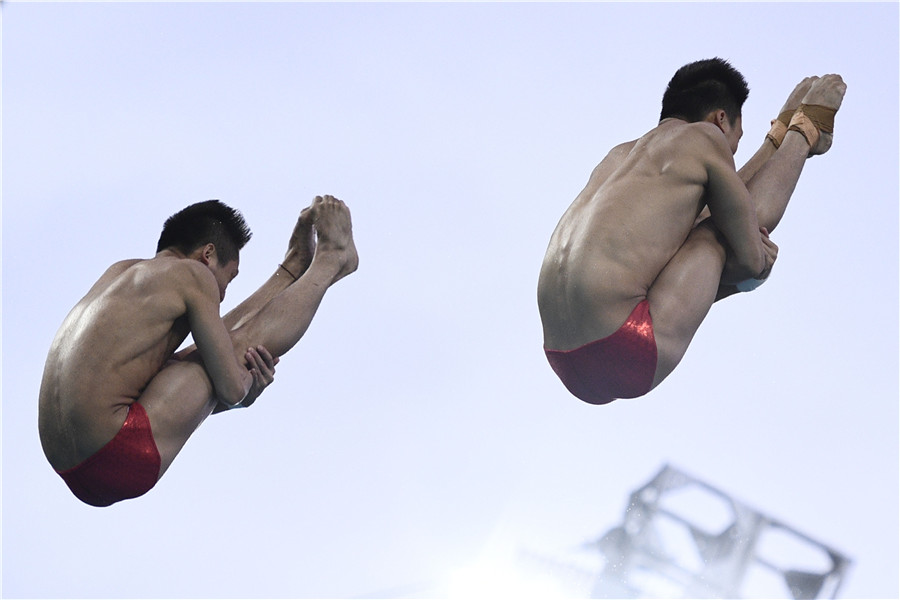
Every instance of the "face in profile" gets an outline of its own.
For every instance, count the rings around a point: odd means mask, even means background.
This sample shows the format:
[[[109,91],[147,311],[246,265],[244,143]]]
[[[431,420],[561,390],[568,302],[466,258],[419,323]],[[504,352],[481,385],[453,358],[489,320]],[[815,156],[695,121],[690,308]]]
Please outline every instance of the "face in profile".
[[[209,259],[207,266],[212,272],[218,284],[220,296],[220,302],[224,300],[227,287],[237,276],[239,272],[239,258],[229,261],[224,264],[219,264],[218,255],[216,254]]]
[[[725,118],[721,128],[726,137],[732,152],[732,154],[736,154],[740,140],[743,136],[742,121],[742,117],[738,116],[735,120],[733,126],[727,117]]]

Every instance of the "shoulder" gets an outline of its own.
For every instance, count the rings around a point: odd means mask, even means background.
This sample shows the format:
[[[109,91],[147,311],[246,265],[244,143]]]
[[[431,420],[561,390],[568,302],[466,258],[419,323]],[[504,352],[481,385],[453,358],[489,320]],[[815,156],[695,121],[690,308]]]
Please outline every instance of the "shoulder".
[[[124,260],[118,261],[107,268],[107,269],[101,277],[101,279],[108,279],[117,277],[133,266],[137,264],[145,261],[145,259],[128,259]]]
[[[671,155],[677,156],[679,160],[688,160],[702,166],[706,171],[724,169],[734,171],[734,158],[728,141],[723,132],[713,123],[702,121],[691,123],[672,123],[667,127],[661,126],[656,129],[665,132],[661,139],[662,149]]]
[[[212,272],[201,262],[191,259],[171,257],[154,257],[138,267],[140,271],[135,274],[134,285],[136,290],[142,290],[141,295],[145,298],[153,298],[154,305],[168,307],[168,314],[193,314],[196,310],[218,312],[220,299],[218,285]]]
[[[702,149],[717,155],[724,154],[731,157],[731,150],[724,134],[715,124],[704,121],[699,122],[688,123],[682,128],[681,133],[683,141],[694,144],[698,149]]]
[[[671,119],[663,121],[645,135],[641,140],[668,141],[678,141],[678,143],[693,142],[707,142],[721,145],[727,148],[727,142],[723,133],[715,124],[706,121],[688,122],[678,119]]]
[[[163,267],[168,273],[169,277],[183,286],[189,289],[195,288],[201,291],[213,291],[217,290],[217,286],[215,278],[212,272],[209,268],[199,261],[186,258],[181,259],[163,259],[168,261]]]
[[[144,288],[148,294],[163,293],[163,294],[174,293],[186,300],[207,296],[218,299],[218,286],[212,272],[202,263],[196,260],[186,258],[166,257],[156,257],[145,261],[139,266],[134,278],[134,284],[139,288]]]

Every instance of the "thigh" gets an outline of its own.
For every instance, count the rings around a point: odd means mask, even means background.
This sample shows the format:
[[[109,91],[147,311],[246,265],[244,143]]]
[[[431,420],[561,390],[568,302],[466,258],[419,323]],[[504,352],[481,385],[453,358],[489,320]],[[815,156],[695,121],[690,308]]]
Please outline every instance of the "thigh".
[[[161,457],[160,478],[172,462],[187,440],[199,426],[211,413],[216,404],[213,386],[201,363],[196,360],[171,360],[150,382],[138,400],[147,412],[150,421],[154,439]]]
[[[708,220],[694,228],[686,241],[656,279],[647,293],[657,346],[658,360],[653,386],[657,385],[671,373],[683,357],[692,339],[716,298],[726,253],[725,247],[712,223]]]

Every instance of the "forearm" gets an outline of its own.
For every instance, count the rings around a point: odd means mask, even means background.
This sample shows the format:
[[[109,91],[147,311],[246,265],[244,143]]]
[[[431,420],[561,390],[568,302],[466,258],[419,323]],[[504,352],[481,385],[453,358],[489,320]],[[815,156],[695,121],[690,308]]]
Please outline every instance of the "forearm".
[[[754,277],[764,269],[765,263],[764,251],[760,237],[760,229],[755,207],[750,193],[736,173],[732,162],[730,169],[716,162],[709,171],[709,178],[707,186],[707,206],[710,212],[712,221],[723,237],[731,252],[730,261],[737,274],[743,278]]]
[[[752,237],[742,237],[737,246],[732,245],[733,253],[733,260],[729,265],[730,277],[739,280],[754,278],[758,276],[765,268],[765,256],[758,231]]]
[[[239,359],[231,338],[215,309],[193,309],[189,314],[192,335],[206,371],[213,385],[217,397],[223,404],[232,405],[240,403],[246,395],[252,383],[252,376]]]
[[[229,406],[234,406],[241,403],[244,399],[249,391],[252,384],[252,377],[247,369],[238,363],[235,358],[234,364],[229,366],[228,371],[208,372],[216,392],[216,396],[222,404]]]
[[[726,256],[726,260],[722,272],[720,279],[720,285],[733,285],[746,280],[757,277],[762,269],[754,270],[756,265],[749,267],[745,264],[741,263],[735,254],[729,251]]]
[[[205,362],[201,353],[195,346],[193,346],[180,352],[174,357],[174,360],[196,363],[202,368],[204,372],[210,387],[210,399],[216,403],[213,414],[224,411],[234,407],[243,402],[246,397],[235,401],[235,398],[224,398],[220,392],[222,387],[221,383],[217,385]]]
[[[711,219],[722,236],[727,247],[728,256],[726,261],[727,273],[723,272],[723,276],[728,280],[737,281],[757,276],[765,267],[765,255],[754,208],[745,194],[743,199],[733,201],[727,208],[720,206],[718,211],[713,211]]]

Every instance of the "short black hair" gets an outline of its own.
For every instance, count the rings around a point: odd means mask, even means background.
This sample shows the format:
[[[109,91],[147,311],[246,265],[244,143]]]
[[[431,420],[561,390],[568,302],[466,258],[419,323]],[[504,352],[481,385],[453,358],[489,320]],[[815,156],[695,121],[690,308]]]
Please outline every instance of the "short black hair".
[[[220,262],[224,264],[237,259],[240,251],[253,235],[240,212],[217,200],[209,200],[191,205],[171,216],[165,222],[157,246],[157,252],[173,247],[184,254],[189,254],[198,248],[211,242],[215,247]]]
[[[749,88],[742,74],[727,61],[720,58],[712,58],[687,64],[679,69],[671,79],[663,96],[660,120],[673,117],[695,122],[703,120],[710,112],[722,109],[727,115],[732,126],[741,115],[742,107],[749,94]]]

